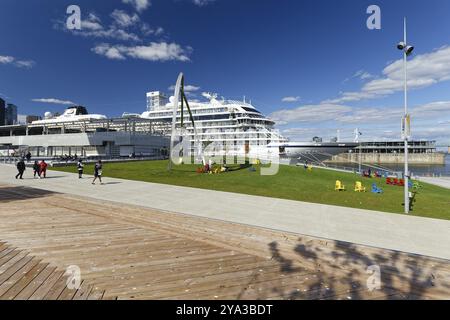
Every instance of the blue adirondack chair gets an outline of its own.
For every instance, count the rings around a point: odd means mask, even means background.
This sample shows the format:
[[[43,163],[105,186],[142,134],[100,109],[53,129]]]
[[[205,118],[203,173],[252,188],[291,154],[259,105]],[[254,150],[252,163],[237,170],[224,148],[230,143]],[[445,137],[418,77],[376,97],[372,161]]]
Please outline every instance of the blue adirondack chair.
[[[371,192],[374,193],[380,194],[383,193],[383,190],[376,185],[376,183],[374,183],[372,184],[372,188]]]

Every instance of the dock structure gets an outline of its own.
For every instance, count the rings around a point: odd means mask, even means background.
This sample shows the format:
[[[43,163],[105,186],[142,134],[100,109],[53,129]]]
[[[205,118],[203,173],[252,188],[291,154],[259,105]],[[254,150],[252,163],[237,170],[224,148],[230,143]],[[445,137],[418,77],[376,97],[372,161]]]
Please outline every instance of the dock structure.
[[[129,205],[8,184],[0,187],[0,299],[74,299],[79,297],[97,299],[357,299],[444,299],[450,296],[449,273],[449,260],[426,257],[407,253],[352,244],[347,242],[318,238],[235,223]],[[65,287],[64,271],[70,266],[80,267],[82,284],[78,292]],[[379,266],[381,284],[378,288],[368,287],[368,269]]]
[[[358,163],[360,162],[370,164],[404,164],[404,141],[380,141],[378,142],[363,142],[357,147],[349,152],[335,156],[330,160],[326,161],[326,163]],[[443,165],[445,162],[445,154],[441,152],[437,152],[436,141],[418,140],[409,141],[409,163],[414,164]]]
[[[151,156],[161,156],[170,143],[165,134],[167,124],[159,123],[151,120],[133,117],[126,118],[94,119],[61,122],[56,121],[43,124],[35,124],[4,126],[0,126],[0,156],[20,155],[29,152],[35,157],[41,157],[45,158],[62,156],[95,157],[109,157],[114,158],[127,157],[132,154]]]

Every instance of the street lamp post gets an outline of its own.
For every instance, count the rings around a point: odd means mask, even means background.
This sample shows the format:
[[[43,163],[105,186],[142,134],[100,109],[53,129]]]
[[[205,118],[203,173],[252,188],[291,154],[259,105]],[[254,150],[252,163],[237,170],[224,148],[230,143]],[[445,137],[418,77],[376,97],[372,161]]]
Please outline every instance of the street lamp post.
[[[402,132],[404,143],[404,182],[405,186],[404,193],[404,210],[406,214],[409,214],[410,203],[409,190],[409,179],[408,156],[408,151],[410,124],[408,112],[407,77],[407,57],[411,55],[414,49],[414,47],[407,44],[407,21],[405,16],[404,21],[404,40],[398,44],[397,48],[403,51],[404,69],[404,116],[402,126]]]

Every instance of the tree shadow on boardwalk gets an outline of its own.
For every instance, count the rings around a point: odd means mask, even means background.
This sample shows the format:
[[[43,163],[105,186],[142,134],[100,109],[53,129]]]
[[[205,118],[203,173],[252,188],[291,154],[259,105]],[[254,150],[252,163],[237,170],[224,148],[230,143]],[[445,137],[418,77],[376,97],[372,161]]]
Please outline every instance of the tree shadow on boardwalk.
[[[0,186],[0,203],[6,203],[15,201],[26,200],[41,198],[51,195],[57,194],[57,193],[50,191],[21,186]]]
[[[376,299],[448,299],[450,295],[450,280],[448,276],[450,269],[449,261],[430,258],[394,251],[364,247],[345,242],[328,240],[324,241],[313,241],[305,242],[300,238],[290,251],[282,248],[278,242],[269,243],[268,248],[274,261],[278,264],[279,270],[287,281],[272,282],[266,286],[263,278],[255,279],[253,286],[258,287],[256,299],[265,299],[275,296],[288,300],[301,299],[311,300],[320,299],[345,299],[349,300]],[[380,288],[372,280],[376,275],[373,270],[379,270]],[[246,298],[244,291],[240,296]],[[252,285],[248,283],[247,288]]]

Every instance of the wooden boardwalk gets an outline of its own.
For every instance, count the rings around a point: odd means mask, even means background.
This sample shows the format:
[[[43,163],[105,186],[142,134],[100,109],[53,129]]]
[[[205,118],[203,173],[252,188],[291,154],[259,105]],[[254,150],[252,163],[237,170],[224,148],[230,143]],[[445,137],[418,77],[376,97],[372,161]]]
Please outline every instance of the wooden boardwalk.
[[[0,295],[0,299],[68,299],[72,298],[123,299],[441,299],[450,298],[450,262],[414,255],[285,233],[247,226],[163,212],[88,199],[83,199],[22,187],[0,186]],[[75,292],[68,292],[63,270],[72,265],[79,266],[83,282],[81,289]],[[381,267],[381,289],[370,291],[367,287],[367,268],[374,265]]]

